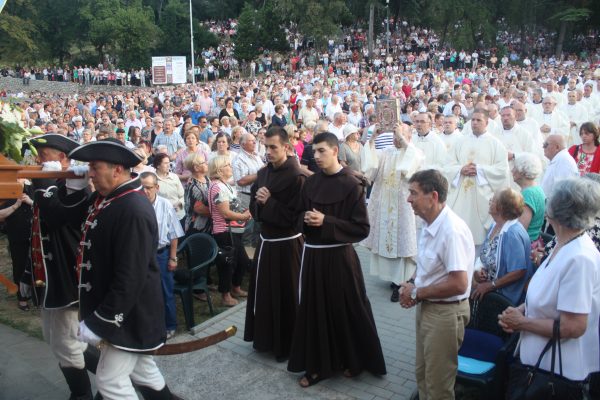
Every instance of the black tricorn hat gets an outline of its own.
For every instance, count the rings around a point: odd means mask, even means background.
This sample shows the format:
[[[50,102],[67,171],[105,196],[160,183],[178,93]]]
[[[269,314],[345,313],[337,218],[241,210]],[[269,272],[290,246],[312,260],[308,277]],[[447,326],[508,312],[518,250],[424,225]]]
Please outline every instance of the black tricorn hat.
[[[90,142],[80,146],[75,149],[69,154],[69,158],[80,161],[102,161],[123,166],[126,168],[130,168],[135,166],[143,161],[131,150],[116,139],[112,138],[103,140]]]
[[[30,139],[30,142],[36,149],[45,147],[54,149],[68,154],[80,145],[79,143],[63,135],[57,134],[47,134],[39,136]]]

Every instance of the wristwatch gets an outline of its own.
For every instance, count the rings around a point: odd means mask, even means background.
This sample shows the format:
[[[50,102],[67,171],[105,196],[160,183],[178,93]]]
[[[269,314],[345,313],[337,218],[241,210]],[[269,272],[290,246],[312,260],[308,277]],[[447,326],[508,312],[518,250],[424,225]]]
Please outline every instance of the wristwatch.
[[[170,256],[169,261],[178,262],[178,257],[171,257]]]
[[[413,301],[417,301],[417,288],[415,287],[414,286],[411,292],[410,296]]]

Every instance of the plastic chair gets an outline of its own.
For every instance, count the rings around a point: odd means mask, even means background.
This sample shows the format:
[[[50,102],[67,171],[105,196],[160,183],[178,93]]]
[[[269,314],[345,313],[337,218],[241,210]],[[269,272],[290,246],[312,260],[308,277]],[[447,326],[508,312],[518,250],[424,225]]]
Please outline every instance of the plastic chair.
[[[177,270],[175,276],[174,294],[180,294],[187,328],[189,330],[195,325],[193,307],[193,294],[195,290],[202,290],[206,294],[208,306],[211,316],[214,316],[212,301],[207,283],[207,278],[210,266],[214,263],[218,252],[218,247],[213,237],[205,233],[196,233],[186,238],[178,247],[178,253],[182,252],[186,255],[187,265],[187,269],[183,270]]]
[[[512,359],[512,355],[518,339],[518,334],[508,334],[502,330],[498,324],[497,316],[510,306],[514,306],[508,298],[496,292],[490,292],[479,301],[471,302],[471,319],[466,328],[463,343],[459,350],[457,382],[467,386],[477,386],[485,391],[485,398],[503,399],[508,377],[508,367]]]

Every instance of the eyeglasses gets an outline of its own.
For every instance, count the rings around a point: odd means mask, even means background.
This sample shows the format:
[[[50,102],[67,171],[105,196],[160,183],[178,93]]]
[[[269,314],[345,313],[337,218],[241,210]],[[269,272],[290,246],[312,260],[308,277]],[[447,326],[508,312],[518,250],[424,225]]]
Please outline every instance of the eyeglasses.
[[[549,144],[548,142],[544,142],[542,146],[543,148],[547,148]]]

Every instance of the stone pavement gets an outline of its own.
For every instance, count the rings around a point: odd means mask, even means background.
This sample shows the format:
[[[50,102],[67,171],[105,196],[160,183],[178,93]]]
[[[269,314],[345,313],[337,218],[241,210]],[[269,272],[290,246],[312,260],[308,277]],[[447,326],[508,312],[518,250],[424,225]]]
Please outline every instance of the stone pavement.
[[[416,386],[414,375],[415,334],[414,329],[414,310],[404,310],[398,304],[389,302],[390,291],[389,284],[369,275],[368,270],[369,253],[363,247],[357,247],[362,264],[366,286],[373,310],[386,361],[388,374],[383,377],[377,377],[365,372],[354,378],[346,378],[341,375],[321,382],[313,387],[302,389],[297,382],[301,375],[287,372],[285,363],[277,363],[271,355],[254,352],[251,344],[243,341],[245,302],[196,327],[193,331],[198,338],[220,331],[231,325],[239,327],[237,335],[217,345],[197,352],[174,356],[156,357],[157,361],[172,391],[188,400],[213,398],[250,400],[255,399],[361,399],[370,400],[393,399],[408,399]],[[0,341],[3,345],[0,351],[0,400],[55,399],[68,397],[66,385],[47,347],[41,342],[9,328],[0,325]],[[181,341],[193,339],[189,334],[178,335],[174,340]],[[206,307],[203,303],[196,302],[195,306]]]

